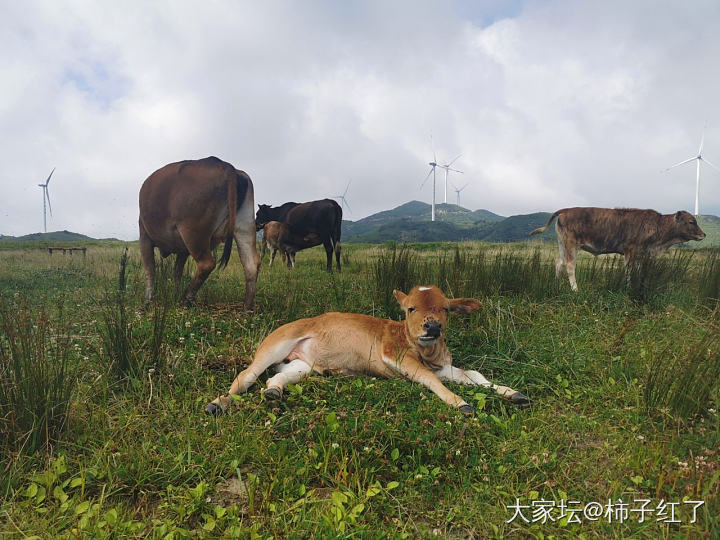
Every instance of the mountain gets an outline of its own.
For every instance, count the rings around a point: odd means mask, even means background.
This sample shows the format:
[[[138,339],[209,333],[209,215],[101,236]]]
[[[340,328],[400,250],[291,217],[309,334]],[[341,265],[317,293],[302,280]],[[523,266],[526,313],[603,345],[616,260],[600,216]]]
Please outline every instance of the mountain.
[[[698,218],[698,223],[707,236],[704,240],[698,243],[693,243],[693,247],[703,247],[720,246],[720,217],[712,215],[700,215]]]
[[[5,235],[0,235],[0,242],[35,242],[58,243],[69,243],[78,242],[97,241],[97,239],[78,233],[63,230],[59,231],[44,233],[34,233],[17,237]],[[113,238],[102,239],[103,240],[118,241]]]
[[[454,204],[436,204],[436,228],[423,231],[414,224],[421,223],[431,223],[431,205],[420,201],[411,201],[393,209],[380,212],[354,222],[343,220],[343,238],[353,241],[374,242],[381,242],[387,240],[389,235],[401,231],[408,230],[406,236],[415,237],[439,236],[443,237],[457,235],[456,229],[470,229],[483,222],[503,221],[504,217],[485,210],[478,210],[474,212]],[[445,227],[448,223],[456,227]],[[439,222],[446,225],[437,225]]]

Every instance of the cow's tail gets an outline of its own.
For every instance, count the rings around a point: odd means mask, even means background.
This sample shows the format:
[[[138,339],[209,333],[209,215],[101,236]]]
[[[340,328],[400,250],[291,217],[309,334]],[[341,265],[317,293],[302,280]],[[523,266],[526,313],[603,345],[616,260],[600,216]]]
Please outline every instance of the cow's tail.
[[[558,215],[564,211],[564,209],[557,211],[551,215],[548,221],[544,227],[538,228],[534,230],[530,233],[530,235],[534,235],[544,233],[548,229],[552,222]]]
[[[341,206],[336,205],[336,214],[335,219],[333,225],[333,229],[330,236],[333,250],[337,250],[336,246],[340,244],[341,235],[342,219],[343,212]]]
[[[228,263],[231,255],[233,242],[238,202],[238,179],[234,168],[231,168],[226,175],[227,189],[228,218],[225,243],[222,255],[218,263],[220,268],[225,267]]]

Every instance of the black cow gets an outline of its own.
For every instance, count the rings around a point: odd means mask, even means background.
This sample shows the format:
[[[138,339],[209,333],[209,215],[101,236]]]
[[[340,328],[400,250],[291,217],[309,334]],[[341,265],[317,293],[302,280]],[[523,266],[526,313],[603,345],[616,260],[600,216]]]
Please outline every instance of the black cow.
[[[338,272],[342,271],[340,262],[341,248],[340,241],[341,235],[342,209],[338,203],[330,199],[321,200],[302,203],[288,202],[275,208],[269,205],[260,205],[255,218],[257,231],[261,229],[270,221],[280,221],[288,224],[303,236],[314,234],[318,236],[318,242],[312,245],[323,244],[327,257],[327,270],[332,271],[332,253],[335,252],[336,263]]]

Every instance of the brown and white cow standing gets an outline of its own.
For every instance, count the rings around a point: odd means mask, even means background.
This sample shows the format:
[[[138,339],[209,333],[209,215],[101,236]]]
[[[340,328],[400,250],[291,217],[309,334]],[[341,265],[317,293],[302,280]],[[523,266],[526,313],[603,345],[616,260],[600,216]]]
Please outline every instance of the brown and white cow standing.
[[[527,397],[509,387],[493,384],[477,371],[461,369],[452,365],[452,356],[444,341],[443,332],[449,312],[469,313],[481,307],[481,303],[473,298],[447,299],[439,288],[432,286],[417,286],[408,294],[395,290],[394,295],[405,313],[405,320],[400,322],[352,313],[330,313],[289,323],[275,330],[261,343],[251,364],[236,377],[229,390],[230,396],[244,393],[269,367],[274,367],[277,374],[268,379],[265,394],[266,399],[279,399],[287,383],[297,383],[311,372],[326,373],[363,374],[386,378],[402,377],[423,385],[440,397],[444,402],[466,414],[474,412],[469,404],[446,387],[442,381],[446,381],[492,388],[501,396],[519,406],[530,405]],[[228,394],[217,398],[205,407],[207,413],[217,415],[226,410],[232,401]]]
[[[546,231],[557,216],[556,228],[559,250],[555,274],[559,276],[565,265],[571,286],[574,291],[578,290],[575,275],[575,268],[578,247],[594,255],[615,253],[624,255],[627,273],[636,257],[646,255],[653,256],[664,252],[672,245],[692,240],[702,240],[706,236],[697,223],[696,218],[686,211],[679,211],[674,214],[663,215],[653,210],[629,209],[614,209],[587,207],[573,207],[559,210],[553,213],[544,227],[533,230],[530,234],[535,235]]]
[[[146,276],[146,302],[151,299],[155,272],[154,247],[158,248],[163,258],[173,253],[177,256],[174,269],[175,280],[179,283],[188,256],[192,256],[196,263],[196,272],[184,295],[184,303],[193,303],[197,292],[216,265],[212,250],[224,241],[224,249],[219,262],[221,267],[228,263],[234,239],[244,268],[246,286],[244,306],[247,310],[253,309],[257,278],[260,262],[256,247],[253,184],[246,173],[215,157],[209,157],[204,159],[183,161],[166,165],[149,176],[142,185],[139,196],[140,215],[139,220],[141,254]]]
[[[321,241],[318,235],[314,233],[302,234],[289,224],[277,221],[270,221],[264,225],[261,243],[261,252],[260,256],[263,260],[267,248],[271,250],[270,262],[269,266],[272,266],[275,257],[279,249],[283,262],[287,261],[288,268],[295,268],[295,255],[298,251],[319,245]]]

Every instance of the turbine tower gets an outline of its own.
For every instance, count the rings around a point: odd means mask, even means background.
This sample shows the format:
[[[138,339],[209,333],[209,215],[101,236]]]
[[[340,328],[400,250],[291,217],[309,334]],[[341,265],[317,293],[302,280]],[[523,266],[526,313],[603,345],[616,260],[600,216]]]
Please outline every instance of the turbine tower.
[[[348,203],[347,203],[346,199],[346,195],[348,191],[350,185],[352,181],[349,181],[347,185],[345,190],[342,195],[334,196],[332,198],[340,199],[341,201],[341,205],[345,206],[352,213]]]
[[[694,216],[699,216],[700,209],[699,208],[699,195],[700,173],[700,163],[701,161],[719,171],[720,169],[705,158],[702,155],[704,140],[704,134],[705,128],[703,131],[699,148],[697,155],[680,162],[664,170],[663,172],[667,172],[671,169],[689,162],[696,161],[696,181],[695,204]]]
[[[432,203],[431,208],[431,221],[435,222],[435,203],[436,179],[435,170],[438,165],[434,148],[434,146],[432,143],[432,135],[431,138],[431,144],[433,147],[433,161],[429,162],[431,169],[428,173],[421,185],[420,190],[423,187],[432,174],[433,180]]]
[[[445,170],[445,175],[444,198],[444,203],[447,204],[448,182],[448,172],[453,171],[462,174],[464,172],[459,170],[451,168],[451,165],[463,154],[460,154],[455,158],[448,163],[439,166]]]
[[[459,188],[457,188],[453,183],[452,185],[456,193],[456,205],[459,206],[459,196],[461,191],[465,189],[468,185],[468,183],[466,183],[463,187]]]
[[[43,214],[44,232],[47,233],[46,220],[46,200],[47,202],[47,208],[49,208],[51,216],[52,213],[49,195],[48,189],[48,185],[53,173],[55,169],[54,167],[44,184],[38,184],[39,187],[43,188]]]

